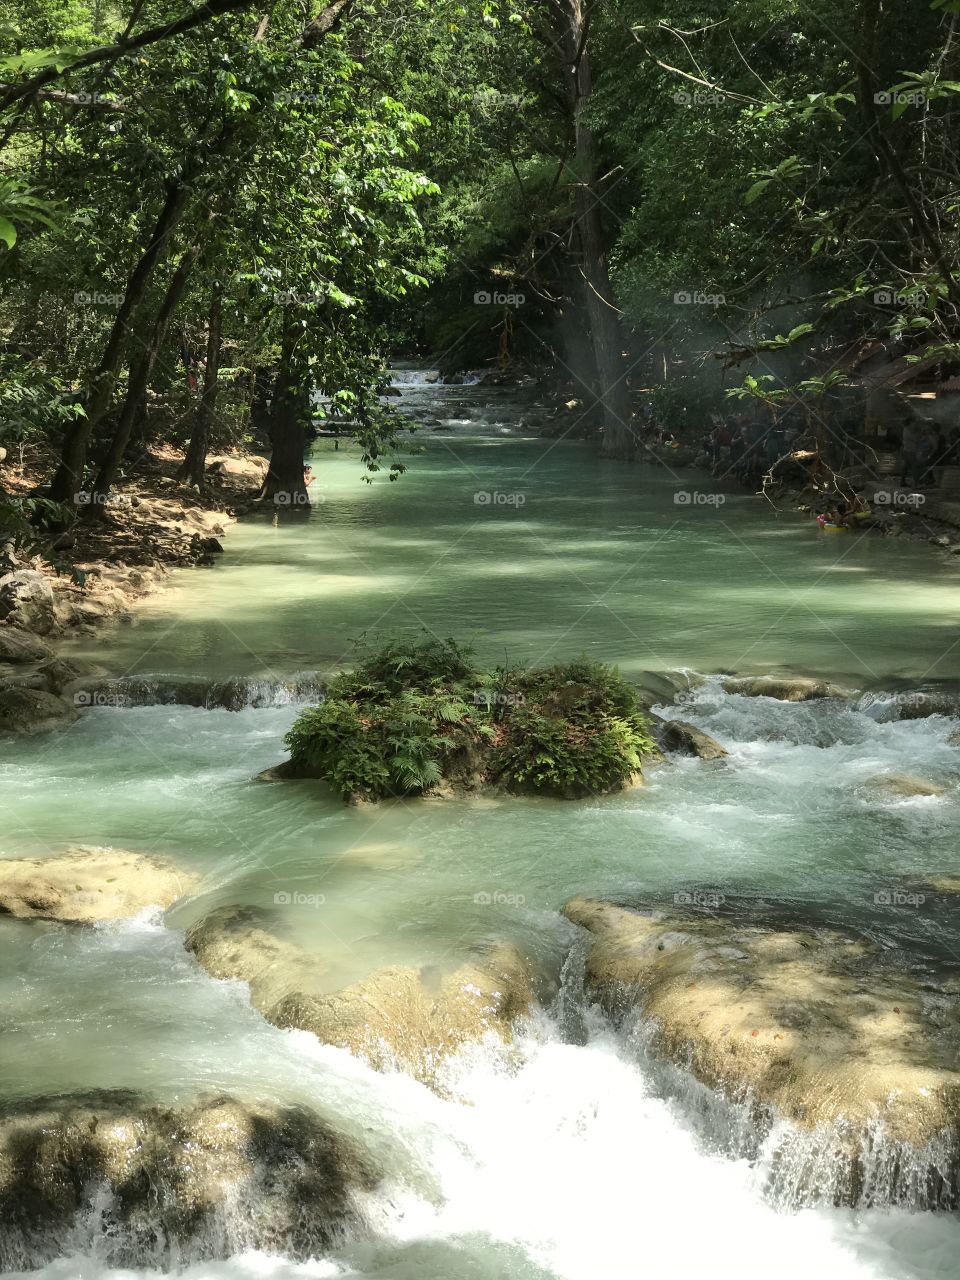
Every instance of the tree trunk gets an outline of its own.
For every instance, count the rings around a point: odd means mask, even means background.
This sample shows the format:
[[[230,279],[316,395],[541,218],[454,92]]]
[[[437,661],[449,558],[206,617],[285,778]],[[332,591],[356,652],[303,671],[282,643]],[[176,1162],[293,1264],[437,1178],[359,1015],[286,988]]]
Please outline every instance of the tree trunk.
[[[220,281],[215,281],[211,289],[203,389],[200,404],[184,462],[179,473],[181,479],[204,489],[206,460],[209,444],[210,426],[215,415],[219,388],[218,379],[221,348],[222,288]]]
[[[101,515],[105,508],[107,494],[114,481],[128,444],[137,415],[143,405],[147,387],[164,340],[169,322],[182,296],[199,252],[199,244],[193,244],[182,256],[171,278],[141,355],[131,367],[127,389],[118,424],[101,465],[94,485],[89,507],[91,515]]]
[[[302,336],[302,329],[296,324],[286,323],[282,339],[280,363],[270,412],[269,433],[272,451],[269,468],[260,497],[272,500],[278,507],[285,506],[303,508],[311,505],[303,475],[306,440],[305,429],[309,413],[309,390],[305,384],[304,371],[298,358],[297,345]]]
[[[66,433],[59,465],[51,485],[50,498],[67,506],[74,506],[82,486],[89,441],[106,412],[122,360],[133,312],[142,300],[149,282],[184,211],[187,199],[187,190],[182,180],[170,185],[147,247],[127,281],[125,292],[99,363],[91,377],[84,405],[86,416],[75,420]]]
[[[575,149],[577,233],[581,251],[586,306],[596,373],[595,394],[602,412],[603,432],[602,452],[606,457],[633,458],[637,443],[630,419],[631,412],[622,351],[622,337],[618,311],[613,303],[597,189],[597,170],[593,135],[582,115],[592,92],[591,70],[587,48],[587,27],[581,0],[563,0],[558,8],[563,26],[562,37],[569,74],[569,93],[574,127]]]

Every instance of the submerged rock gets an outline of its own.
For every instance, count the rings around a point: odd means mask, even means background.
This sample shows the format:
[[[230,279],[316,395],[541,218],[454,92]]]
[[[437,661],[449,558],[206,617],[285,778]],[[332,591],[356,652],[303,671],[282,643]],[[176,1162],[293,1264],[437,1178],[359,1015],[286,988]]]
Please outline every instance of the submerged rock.
[[[288,993],[313,981],[318,984],[322,982],[324,968],[298,946],[283,939],[268,929],[264,913],[255,907],[234,905],[217,909],[196,922],[187,932],[185,945],[207,972],[215,978],[244,981],[249,985],[251,1002],[268,1020],[272,1008]]]
[[[937,982],[896,969],[875,946],[835,932],[809,932],[741,925],[729,920],[643,914],[609,903],[575,898],[564,907],[565,916],[592,934],[586,961],[585,986],[614,1017],[638,1011],[651,1031],[653,1046],[706,1083],[734,1099],[751,1100],[805,1130],[818,1130],[848,1163],[842,1199],[857,1200],[878,1124],[886,1141],[901,1145],[901,1164],[906,1168],[905,1152],[940,1152],[912,1190],[904,1185],[890,1195],[921,1207],[956,1200],[960,1162],[960,1003],[960,982]]]
[[[945,791],[944,787],[915,776],[904,774],[885,774],[868,779],[864,785],[873,791],[895,797],[933,797],[943,795]]]
[[[299,1260],[327,1250],[359,1219],[358,1193],[374,1188],[378,1179],[367,1155],[353,1148],[317,1116],[304,1108],[245,1104],[226,1096],[209,1097],[186,1107],[164,1108],[131,1093],[115,1091],[63,1098],[30,1100],[0,1109],[0,1267],[4,1271],[39,1267],[64,1253],[90,1252],[111,1266],[179,1268],[183,1260],[225,1257],[250,1249],[283,1252]]]
[[[27,682],[18,684],[9,683],[0,688],[0,734],[32,735],[47,732],[73,723],[77,718],[77,711],[72,704],[43,688],[29,687],[44,678],[31,676]]]
[[[434,1088],[442,1088],[437,1074],[445,1058],[492,1032],[508,1040],[515,1020],[529,1010],[535,999],[536,976],[529,960],[513,945],[501,942],[490,946],[449,973],[431,968],[398,967],[379,970],[351,986],[325,994],[323,966],[306,951],[263,928],[263,914],[253,907],[226,907],[211,913],[187,931],[186,946],[213,977],[238,979],[249,983],[252,1003],[267,1020],[281,1027],[309,1030],[323,1042],[345,1048],[380,1070],[402,1069]]]
[[[699,757],[704,760],[720,759],[728,755],[727,750],[712,737],[694,725],[681,720],[670,720],[663,723],[661,734],[664,746],[668,749]]]
[[[78,847],[58,856],[35,859],[0,859],[0,914],[23,918],[40,918],[83,923],[130,917],[149,906],[168,907],[192,886],[194,878],[153,857],[120,850]]]
[[[724,680],[722,686],[725,692],[750,697],[765,697],[788,702],[799,702],[823,698],[847,698],[851,696],[850,692],[828,682],[805,677],[763,676],[761,677],[729,678]]]

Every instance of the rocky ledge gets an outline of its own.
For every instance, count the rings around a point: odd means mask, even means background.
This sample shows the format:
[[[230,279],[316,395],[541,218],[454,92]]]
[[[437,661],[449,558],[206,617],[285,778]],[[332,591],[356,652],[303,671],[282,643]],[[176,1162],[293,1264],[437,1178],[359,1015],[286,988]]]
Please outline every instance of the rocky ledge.
[[[303,1108],[245,1104],[225,1096],[206,1097],[187,1107],[165,1108],[132,1093],[110,1091],[64,1098],[27,1100],[0,1107],[0,1271],[38,1268],[62,1254],[88,1251],[110,1267],[145,1266],[175,1269],[186,1256],[198,1261],[253,1249],[282,1252],[300,1260],[324,1251],[359,1220],[358,1197],[378,1183],[371,1159],[310,1111]]]
[[[587,991],[616,1019],[639,1012],[651,1034],[653,1047],[732,1099],[750,1102],[804,1130],[817,1132],[821,1150],[833,1147],[848,1164],[835,1198],[855,1200],[861,1196],[869,1153],[879,1133],[897,1154],[889,1197],[923,1207],[957,1202],[960,1167],[960,981],[907,973],[866,941],[835,932],[790,930],[634,910],[606,902],[575,898],[564,907],[564,915],[590,933],[585,979]],[[917,1174],[917,1153],[930,1152],[929,1161]],[[910,1164],[911,1187],[902,1183]]]
[[[62,854],[42,859],[0,859],[0,914],[23,918],[41,918],[88,924],[107,919],[129,918],[149,906],[168,907],[193,886],[193,877],[156,858],[122,850],[76,847]]]
[[[480,1041],[490,1032],[508,1041],[516,1019],[527,1013],[536,1001],[536,975],[530,962],[516,947],[505,942],[493,943],[448,972],[430,968],[394,967],[378,970],[353,985],[333,992],[325,991],[323,967],[301,948],[275,935],[256,908],[227,906],[203,918],[188,931],[186,945],[211,976],[248,982],[253,1004],[267,1020],[281,1027],[308,1030],[325,1043],[342,1047],[381,1070],[402,1069],[442,1094],[444,1061],[467,1044]]]

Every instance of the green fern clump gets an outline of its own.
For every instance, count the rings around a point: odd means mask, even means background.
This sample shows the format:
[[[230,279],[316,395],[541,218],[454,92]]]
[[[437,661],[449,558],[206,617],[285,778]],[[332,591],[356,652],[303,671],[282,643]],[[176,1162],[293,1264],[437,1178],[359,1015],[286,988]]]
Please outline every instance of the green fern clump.
[[[613,668],[585,658],[565,664],[515,674],[510,683],[516,688],[517,702],[501,720],[502,734],[491,764],[497,777],[509,789],[574,797],[618,790],[642,771],[642,757],[656,749],[632,688]]]
[[[452,641],[426,637],[418,642],[392,640],[362,651],[356,668],[333,679],[325,703],[303,712],[287,736],[293,774],[323,778],[346,800],[423,794],[445,783],[501,786],[508,790],[571,797],[615,791],[640,771],[643,754],[654,749],[632,689],[615,669],[584,659],[546,669],[478,671],[473,668],[470,650]]]

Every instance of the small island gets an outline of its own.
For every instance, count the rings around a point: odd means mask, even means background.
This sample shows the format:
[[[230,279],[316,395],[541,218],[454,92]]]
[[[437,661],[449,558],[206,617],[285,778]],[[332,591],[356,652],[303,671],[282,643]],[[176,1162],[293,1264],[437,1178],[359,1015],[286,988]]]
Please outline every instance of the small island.
[[[617,791],[641,781],[644,756],[659,756],[636,693],[615,668],[584,658],[547,667],[478,669],[471,649],[453,640],[428,637],[418,640],[383,640],[360,647],[356,667],[333,678],[323,703],[303,711],[284,740],[292,755],[288,763],[267,776],[323,779],[346,801],[354,803],[394,797],[460,793],[485,789],[572,799]]]

